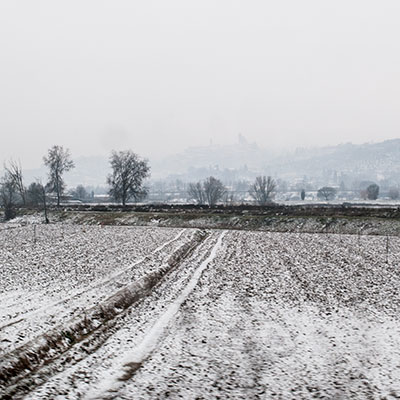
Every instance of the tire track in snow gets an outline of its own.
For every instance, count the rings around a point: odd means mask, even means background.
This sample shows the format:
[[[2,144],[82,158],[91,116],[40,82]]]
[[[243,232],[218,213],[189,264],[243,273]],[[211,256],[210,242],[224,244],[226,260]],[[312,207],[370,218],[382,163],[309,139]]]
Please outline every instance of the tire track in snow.
[[[23,389],[21,393],[26,394],[24,399],[30,400],[67,398],[73,400],[83,399],[87,393],[101,393],[97,390],[101,387],[109,387],[104,384],[106,378],[110,382],[121,373],[123,357],[142,341],[146,334],[158,319],[180,294],[191,278],[194,272],[209,255],[221,232],[215,231],[209,234],[206,238],[184,262],[169,272],[150,294],[138,302],[132,309],[128,310],[117,316],[115,320],[116,324],[111,325],[95,337],[91,337],[73,347],[53,362],[39,369],[37,373],[30,375],[28,380],[38,382],[28,390]],[[226,235],[223,242],[225,250]]]
[[[161,251],[167,246],[180,239],[180,238],[187,229],[183,229],[173,238],[167,241],[152,251],[150,255],[146,255],[137,260],[121,271],[108,276],[92,285],[89,286],[82,290],[77,291],[72,294],[54,302],[41,307],[29,313],[26,313],[24,317],[33,315],[43,310],[47,310],[52,307],[62,304],[90,290],[99,288],[103,286],[112,280],[114,280],[134,267],[148,260],[151,255],[155,255]],[[8,308],[11,305],[7,305]],[[1,330],[3,326],[0,326]],[[38,296],[41,294],[39,292]]]
[[[227,231],[223,231],[220,235],[210,254],[200,265],[195,271],[188,283],[176,300],[172,303],[150,329],[145,336],[142,342],[125,356],[121,363],[122,374],[116,378],[110,380],[106,380],[106,384],[94,393],[88,393],[85,399],[90,400],[111,399],[115,397],[119,390],[124,384],[125,381],[131,378],[144,362],[149,358],[156,348],[160,340],[168,326],[175,317],[181,306],[186,300],[198,283],[203,272],[213,260],[222,246],[222,241]]]
[[[147,297],[158,284],[172,271],[181,265],[186,258],[190,258],[207,236],[207,232],[199,232],[188,242],[184,243],[170,255],[166,263],[153,272],[149,273],[140,280],[127,286],[123,293],[116,293],[103,303],[88,313],[89,318],[84,323],[85,319],[71,320],[69,325],[61,326],[54,330],[36,338],[36,342],[30,343],[28,347],[19,349],[23,351],[15,352],[15,363],[11,353],[8,359],[0,361],[0,380],[5,382],[5,393],[10,396],[20,392],[26,392],[27,387],[32,387],[42,383],[44,378],[51,376],[58,369],[52,364],[53,359],[60,365],[85,358],[92,351],[96,351],[108,336],[107,331],[115,326],[115,320],[122,319],[127,310],[135,303]],[[25,351],[31,365],[18,371],[20,361],[25,359]],[[65,332],[70,333],[73,340],[66,344],[63,339]],[[75,341],[78,347],[82,344],[80,351],[73,350]],[[0,381],[0,398],[3,385]],[[65,360],[59,364],[59,356]],[[52,343],[57,345],[56,349],[52,347]],[[29,368],[33,373],[26,373]],[[32,378],[36,372],[37,379]],[[183,286],[179,285],[177,292]],[[120,360],[117,358],[117,366]],[[11,382],[8,377],[13,378]]]
[[[104,288],[112,282],[116,280],[124,274],[128,272],[133,268],[151,259],[151,257],[159,253],[168,246],[179,240],[188,229],[186,228],[180,231],[177,235],[159,246],[150,253],[142,257],[138,260],[134,262],[124,269],[113,274],[83,289],[72,292],[72,294],[54,302],[24,313],[20,313],[14,318],[8,321],[0,326],[0,331],[5,330],[10,327],[16,328],[16,325],[22,322],[29,322],[32,318],[41,316],[48,316],[54,314],[54,309],[62,304],[66,304],[81,296],[88,296],[92,291],[100,288]],[[14,348],[11,346],[0,349],[0,354],[4,354],[8,351],[10,351]],[[33,296],[33,302],[35,297],[40,297],[42,293],[38,293]],[[195,229],[190,237],[192,237],[197,230]],[[18,325],[18,329],[21,330],[20,325]],[[8,309],[10,305],[6,305]]]

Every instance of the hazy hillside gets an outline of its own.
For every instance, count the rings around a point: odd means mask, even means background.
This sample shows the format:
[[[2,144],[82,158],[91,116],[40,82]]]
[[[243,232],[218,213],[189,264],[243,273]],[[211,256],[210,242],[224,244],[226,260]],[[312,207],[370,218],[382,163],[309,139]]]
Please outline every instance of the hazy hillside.
[[[209,146],[190,148],[184,152],[152,165],[155,174],[166,178],[169,174],[180,175],[183,179],[190,178],[190,171],[203,168],[205,173],[218,166],[217,170],[231,169],[240,170],[246,167],[250,174],[269,174],[279,177],[290,179],[305,176],[319,178],[332,174],[339,176],[350,176],[362,179],[397,179],[400,175],[400,138],[377,143],[371,143],[358,145],[354,144],[343,144],[336,146],[316,148],[298,148],[295,152],[277,155],[266,149],[262,149],[255,144],[250,144],[245,141],[234,145],[226,146]]]
[[[207,171],[215,171],[227,169],[231,169],[239,170],[243,168],[254,171],[258,171],[262,170],[273,156],[273,152],[267,149],[260,148],[256,143],[249,143],[244,136],[239,135],[237,143],[226,145],[212,145],[187,148],[184,152],[166,158],[161,160],[155,160],[152,165],[153,173],[153,177],[158,178],[163,178],[169,175],[181,175],[186,178],[188,175],[196,175],[202,171],[207,174]]]
[[[371,143],[358,145],[349,143],[336,146],[316,148],[298,148],[295,152],[277,155],[270,150],[261,148],[255,143],[248,143],[244,137],[240,136],[238,143],[229,145],[212,145],[197,147],[191,147],[179,154],[162,159],[150,159],[152,180],[171,178],[175,179],[190,180],[201,179],[211,174],[233,180],[251,178],[258,174],[268,174],[288,180],[305,177],[323,179],[328,176],[336,176],[340,179],[365,179],[378,180],[387,179],[395,181],[400,179],[400,139],[390,140],[378,143]],[[104,186],[106,182],[106,177],[110,170],[108,158],[103,156],[95,157],[79,157],[74,159],[76,167],[65,176],[67,184],[71,187],[80,184],[91,186]],[[38,178],[46,179],[46,170],[43,166],[37,169],[24,171],[26,182],[31,182]]]
[[[270,167],[278,174],[297,176],[302,174],[310,176],[315,176],[322,175],[328,171],[334,171],[338,174],[366,177],[373,179],[394,179],[400,176],[400,139],[396,139],[378,143],[357,145],[351,144],[346,144],[329,147],[310,149],[298,149],[295,153],[288,157],[284,157],[277,160]]]

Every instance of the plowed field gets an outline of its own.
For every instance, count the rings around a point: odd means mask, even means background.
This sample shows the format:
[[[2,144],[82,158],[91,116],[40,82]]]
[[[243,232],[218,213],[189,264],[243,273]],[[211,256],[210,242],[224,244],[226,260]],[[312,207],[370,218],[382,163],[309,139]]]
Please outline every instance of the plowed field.
[[[0,257],[1,298],[0,329],[1,350],[0,373],[2,398],[53,399],[226,399],[271,399],[345,398],[366,399],[400,398],[400,239],[393,237],[328,234],[280,233],[184,229],[72,226],[37,226],[35,237],[31,226],[0,231],[2,246]],[[88,323],[84,334],[72,336],[70,325],[84,315],[97,321]],[[129,304],[110,301],[127,289],[138,294]],[[65,338],[59,342],[55,339],[57,330],[63,330]],[[101,305],[104,315],[89,311]],[[23,353],[27,356],[19,364],[15,361]],[[45,343],[46,352],[39,350],[38,343]]]

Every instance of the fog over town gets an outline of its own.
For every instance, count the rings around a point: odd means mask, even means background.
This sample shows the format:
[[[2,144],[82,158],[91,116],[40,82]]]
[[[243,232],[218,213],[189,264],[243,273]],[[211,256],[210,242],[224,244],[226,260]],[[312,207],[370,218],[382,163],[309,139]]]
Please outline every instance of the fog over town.
[[[69,148],[74,156],[109,156],[111,149],[130,149],[150,159],[172,155],[194,146],[235,144],[240,132],[248,141],[268,150],[293,150],[297,147],[325,146],[351,142],[357,144],[393,139],[399,136],[400,45],[399,4],[396,0],[374,1],[340,1],[330,5],[316,0],[277,2],[254,1],[249,6],[240,1],[203,1],[192,4],[182,0],[139,2],[120,0],[115,2],[87,0],[63,3],[46,0],[31,1],[23,0],[19,2],[2,2],[0,6],[0,110],[0,131],[5,139],[0,147],[0,160],[20,159],[26,169],[38,168],[47,149],[56,143]]]

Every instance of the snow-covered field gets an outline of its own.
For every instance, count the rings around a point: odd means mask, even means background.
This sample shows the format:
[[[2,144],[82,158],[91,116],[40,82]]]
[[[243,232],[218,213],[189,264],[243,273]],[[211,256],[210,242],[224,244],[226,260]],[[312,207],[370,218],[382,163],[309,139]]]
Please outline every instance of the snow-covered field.
[[[131,228],[66,225],[31,225],[0,230],[0,242],[2,247],[0,254],[0,297],[0,355],[26,342],[30,339],[62,322],[82,313],[87,309],[110,296],[130,280],[134,281],[155,269],[178,246],[193,234],[191,230],[173,229]]]
[[[212,399],[216,398],[269,399],[327,398],[332,399],[400,399],[400,239],[396,237],[322,234],[225,231],[209,230],[207,238],[199,243],[147,296],[116,317],[112,324],[96,336],[90,335],[53,360],[32,373],[29,385],[25,382],[16,398],[28,387],[27,399]],[[37,227],[35,242],[32,226],[0,231],[2,250],[0,254],[1,276],[1,315],[0,338],[3,354],[39,333],[104,299],[124,285],[159,267],[165,258],[194,236],[195,229],[107,227],[58,225]]]

